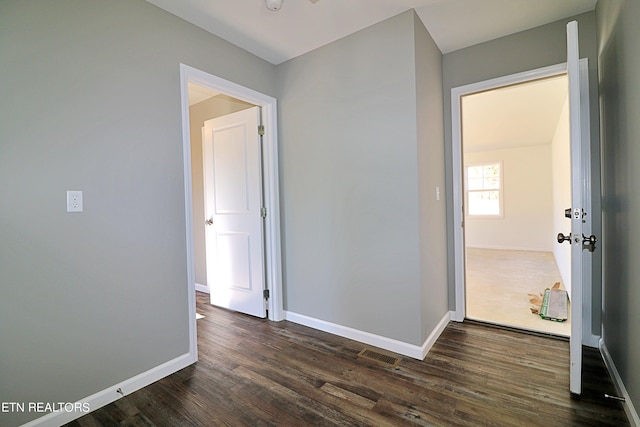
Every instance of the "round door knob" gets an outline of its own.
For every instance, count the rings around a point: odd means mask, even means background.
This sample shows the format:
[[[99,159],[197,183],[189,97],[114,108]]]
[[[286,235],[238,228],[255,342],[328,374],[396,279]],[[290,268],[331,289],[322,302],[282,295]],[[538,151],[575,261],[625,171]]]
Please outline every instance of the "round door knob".
[[[588,236],[584,236],[583,234],[583,243],[586,244],[595,245],[597,240],[595,235]]]
[[[206,226],[207,225],[213,225],[213,219],[211,218],[205,221]]]
[[[557,238],[558,243],[562,243],[566,241],[571,241],[571,234],[567,235],[562,234],[564,233],[558,233]]]

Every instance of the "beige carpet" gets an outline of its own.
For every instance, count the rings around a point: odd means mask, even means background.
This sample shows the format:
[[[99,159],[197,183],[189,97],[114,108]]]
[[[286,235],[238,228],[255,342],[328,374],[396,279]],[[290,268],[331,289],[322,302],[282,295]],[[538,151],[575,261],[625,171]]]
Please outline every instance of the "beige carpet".
[[[529,293],[542,294],[545,288],[550,287],[556,282],[562,282],[552,252],[515,251],[466,248],[466,313],[468,318],[503,325],[566,336],[570,335],[570,319],[565,322],[556,322],[542,319],[530,311]]]

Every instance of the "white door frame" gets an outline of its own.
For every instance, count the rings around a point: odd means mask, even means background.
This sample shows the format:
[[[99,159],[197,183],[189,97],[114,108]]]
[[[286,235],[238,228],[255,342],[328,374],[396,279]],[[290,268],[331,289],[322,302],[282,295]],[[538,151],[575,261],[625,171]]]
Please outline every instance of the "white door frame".
[[[180,65],[183,154],[184,167],[187,271],[190,325],[190,349],[196,354],[197,342],[195,315],[195,275],[192,204],[192,179],[191,156],[190,125],[188,95],[188,83],[194,83],[217,91],[262,108],[262,119],[266,130],[263,139],[264,149],[264,196],[267,213],[265,224],[265,266],[267,286],[270,291],[268,306],[268,319],[274,321],[284,320],[284,313],[282,301],[282,284],[279,197],[277,126],[277,99],[181,63]]]
[[[452,138],[453,204],[454,235],[455,287],[455,309],[452,316],[452,320],[462,322],[466,316],[465,295],[465,273],[463,215],[463,207],[464,195],[463,191],[461,98],[466,95],[507,86],[567,73],[567,63],[555,65],[466,85],[451,89]],[[583,307],[588,308],[584,312],[582,324],[583,328],[583,342],[587,345],[597,347],[598,337],[592,335],[591,330],[592,281],[591,274],[585,274],[583,278]],[[581,93],[583,117],[589,117],[588,90],[588,62],[586,58],[580,60],[580,68],[583,85]],[[590,138],[590,129],[588,120],[583,120],[582,126],[583,144],[583,151],[591,153]],[[591,195],[590,188],[585,190],[585,209],[591,213]],[[585,257],[584,271],[591,272],[591,257]],[[584,224],[585,233],[591,232],[590,215],[587,215],[588,223]],[[584,163],[585,172],[590,177],[590,163]],[[567,224],[567,233],[570,225]]]

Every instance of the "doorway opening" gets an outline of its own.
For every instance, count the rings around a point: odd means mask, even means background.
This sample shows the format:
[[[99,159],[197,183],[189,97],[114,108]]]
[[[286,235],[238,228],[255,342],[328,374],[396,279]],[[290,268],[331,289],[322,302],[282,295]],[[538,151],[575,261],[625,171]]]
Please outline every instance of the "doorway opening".
[[[570,146],[567,74],[562,74],[467,94],[461,97],[462,150],[464,206],[465,297],[467,318],[516,328],[568,337],[571,332],[568,305],[565,314],[566,320],[562,322],[546,320],[539,315],[545,290],[555,288],[571,294],[571,273],[570,246],[556,243],[554,236],[570,224],[561,213],[571,205],[571,185],[570,168],[562,166],[570,157]]]
[[[261,123],[260,212],[264,218],[262,230],[263,258],[262,275],[266,284],[266,308],[269,320],[283,320],[282,293],[279,205],[276,99],[272,97],[188,66],[180,64],[183,144],[187,249],[190,332],[190,347],[193,354],[197,352],[195,297],[196,290],[207,293],[205,238],[206,219],[205,214],[203,140],[203,124],[214,117],[245,111],[252,108],[258,111]]]
[[[468,95],[485,93],[497,89],[504,89],[524,83],[532,83],[565,75],[568,67],[565,63],[497,78],[454,88],[451,91],[452,145],[453,215],[455,301],[455,309],[451,319],[460,322],[467,318],[466,243],[465,229],[467,225],[465,221],[466,200],[465,183],[465,165],[463,159],[463,128],[462,124],[463,108],[463,98]],[[514,249],[514,245],[522,245],[527,235],[528,225],[503,233],[502,237],[507,239],[510,243],[507,249]],[[583,95],[579,109],[584,125],[582,143],[585,147],[583,151],[589,147],[588,125],[588,95]],[[569,230],[569,220],[564,219],[565,209],[572,205],[562,206],[561,212],[553,212],[553,216],[560,215],[556,222],[560,221],[559,230],[553,230],[548,237],[552,245],[557,245],[555,233]],[[585,304],[590,304],[591,278],[590,274],[582,274],[583,280],[583,292]],[[580,63],[580,73],[582,77],[581,90],[588,94],[586,74],[588,63],[584,58]],[[584,182],[589,182],[590,170],[587,158],[583,157],[585,163],[581,167],[584,177]],[[572,165],[567,157],[559,166],[553,165],[554,170],[572,169]],[[590,311],[587,310],[577,325],[590,325]],[[586,207],[589,211],[591,207],[590,195],[586,187],[584,193]],[[527,316],[536,316],[529,311],[529,295],[524,295]],[[591,268],[590,259],[586,257],[588,262],[580,270],[589,272]],[[585,226],[590,229],[591,218],[584,217]],[[499,123],[497,128],[508,125],[510,123]],[[501,306],[494,304],[493,310],[499,310]],[[490,163],[480,159],[479,163]],[[547,286],[553,286],[555,281]],[[510,211],[505,210],[502,215]],[[511,173],[507,170],[507,176]]]

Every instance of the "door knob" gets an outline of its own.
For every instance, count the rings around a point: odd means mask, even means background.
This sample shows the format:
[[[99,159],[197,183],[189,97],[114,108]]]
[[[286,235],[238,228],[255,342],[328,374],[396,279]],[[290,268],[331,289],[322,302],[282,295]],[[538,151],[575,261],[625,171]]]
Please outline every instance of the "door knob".
[[[206,226],[207,225],[213,225],[213,219],[211,218],[205,221]]]
[[[583,235],[582,236],[583,248],[586,249],[591,252],[594,252],[596,248],[596,240],[597,242],[596,236],[592,235],[588,236]]]
[[[558,243],[562,243],[566,241],[572,242],[571,241],[571,233],[567,235],[565,235],[562,233],[558,233],[557,238]]]

